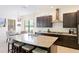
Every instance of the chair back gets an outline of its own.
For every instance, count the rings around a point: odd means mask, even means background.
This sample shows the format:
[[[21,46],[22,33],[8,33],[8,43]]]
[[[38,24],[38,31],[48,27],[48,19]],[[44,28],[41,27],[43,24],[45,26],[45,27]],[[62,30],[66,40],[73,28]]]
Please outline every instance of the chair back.
[[[10,32],[6,32],[7,39],[6,42],[11,43],[13,43],[13,39],[15,39],[13,35],[14,34]]]

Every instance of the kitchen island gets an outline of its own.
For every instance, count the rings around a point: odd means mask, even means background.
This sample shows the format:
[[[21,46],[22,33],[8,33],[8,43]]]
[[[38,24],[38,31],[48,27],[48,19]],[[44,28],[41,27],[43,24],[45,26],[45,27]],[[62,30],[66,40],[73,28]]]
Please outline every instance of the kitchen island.
[[[14,38],[15,38],[14,41],[22,42],[22,43],[30,45],[37,47],[43,48],[47,50],[49,52],[51,52],[51,47],[53,44],[58,38],[59,37],[54,37],[41,35],[36,36],[38,35],[30,35],[26,34],[23,34],[19,35],[15,35]]]

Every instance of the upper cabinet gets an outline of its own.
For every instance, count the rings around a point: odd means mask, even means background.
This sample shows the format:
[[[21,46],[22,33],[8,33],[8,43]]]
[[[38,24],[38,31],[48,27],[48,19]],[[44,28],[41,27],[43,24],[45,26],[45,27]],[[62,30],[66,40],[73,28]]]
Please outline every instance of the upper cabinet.
[[[72,12],[74,13],[64,13],[63,16],[63,27],[66,28],[76,28],[76,12]]]
[[[77,11],[77,24],[79,24],[79,11]]]
[[[52,27],[52,16],[50,15],[48,16],[43,16],[37,17],[37,27]]]

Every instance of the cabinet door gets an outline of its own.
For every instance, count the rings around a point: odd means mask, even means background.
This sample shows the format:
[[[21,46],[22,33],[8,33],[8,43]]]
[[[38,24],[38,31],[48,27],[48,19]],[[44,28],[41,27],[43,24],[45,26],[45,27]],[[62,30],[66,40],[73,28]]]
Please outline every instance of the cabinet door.
[[[43,25],[43,27],[47,27],[47,20],[46,16],[43,16],[42,20],[43,19],[42,21]]]
[[[48,21],[49,25],[47,26],[52,27],[53,23],[52,25],[52,19],[51,21],[52,17],[53,16],[49,16],[48,18],[49,22]]]
[[[76,28],[76,13],[75,12],[73,13],[67,13],[63,14],[63,27],[66,28]]]
[[[63,42],[63,43],[65,46],[69,46],[74,47],[74,44],[78,43],[77,42],[77,37],[69,36],[62,36]]]
[[[52,16],[40,16],[42,17],[37,17],[37,27],[52,27]]]
[[[77,24],[79,24],[79,11],[77,11]]]
[[[57,46],[57,53],[79,53],[79,50],[74,49],[61,46]]]
[[[41,17],[37,17],[37,27],[42,27],[42,18]]]

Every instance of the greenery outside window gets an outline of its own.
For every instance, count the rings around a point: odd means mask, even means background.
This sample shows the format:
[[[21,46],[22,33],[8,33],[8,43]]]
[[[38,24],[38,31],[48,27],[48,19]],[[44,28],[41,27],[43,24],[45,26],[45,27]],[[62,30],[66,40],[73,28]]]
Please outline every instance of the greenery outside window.
[[[27,28],[28,32],[34,31],[33,30],[34,24],[34,20],[25,20],[24,24],[25,22],[24,26],[25,24],[25,28]]]

